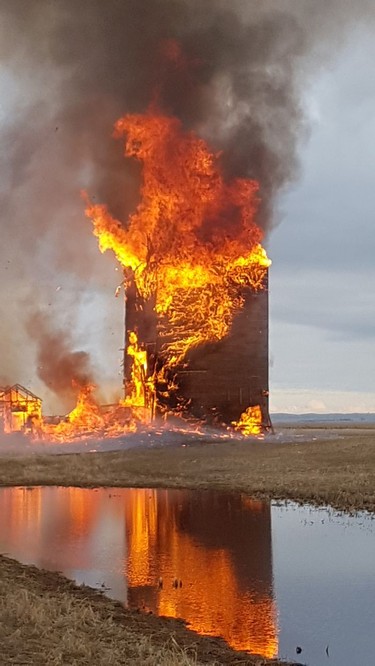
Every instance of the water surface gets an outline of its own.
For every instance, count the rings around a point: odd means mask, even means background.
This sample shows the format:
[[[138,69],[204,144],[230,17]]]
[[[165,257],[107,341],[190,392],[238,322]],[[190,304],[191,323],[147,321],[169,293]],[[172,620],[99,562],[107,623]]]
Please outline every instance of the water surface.
[[[161,615],[184,618],[193,630],[210,635],[221,635],[233,648],[256,652],[268,657],[297,658],[296,646],[303,647],[298,660],[316,666],[350,666],[375,663],[375,640],[373,628],[375,605],[375,523],[368,517],[335,516],[332,512],[293,506],[285,507],[252,500],[242,495],[205,491],[126,489],[45,488],[0,488],[0,551],[27,563],[62,572],[69,577],[92,586],[109,588],[107,594],[131,607],[149,610]]]

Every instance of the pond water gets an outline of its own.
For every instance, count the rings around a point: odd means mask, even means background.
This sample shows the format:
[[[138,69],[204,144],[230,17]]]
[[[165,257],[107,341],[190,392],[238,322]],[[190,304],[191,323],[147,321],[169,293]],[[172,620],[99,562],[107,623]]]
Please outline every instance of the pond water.
[[[200,633],[221,636],[234,648],[259,653],[267,657],[277,656],[317,666],[360,666],[375,663],[375,521],[364,515],[355,518],[325,510],[293,505],[279,506],[252,500],[243,495],[205,491],[129,489],[89,489],[44,487],[40,488],[0,488],[0,551],[25,563],[33,563],[42,568],[60,571],[76,581],[107,590],[107,594],[130,607],[150,610],[161,615],[184,618],[192,629]],[[303,651],[296,655],[297,645]]]

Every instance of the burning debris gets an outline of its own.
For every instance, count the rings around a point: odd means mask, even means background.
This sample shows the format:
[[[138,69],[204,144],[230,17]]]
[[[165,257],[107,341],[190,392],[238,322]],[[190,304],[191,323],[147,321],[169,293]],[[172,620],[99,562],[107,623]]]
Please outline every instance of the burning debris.
[[[8,386],[4,388],[0,388],[0,429],[6,434],[13,432],[26,432],[38,436],[42,422],[42,400],[27,389],[19,384],[15,384],[12,386]]]
[[[77,404],[71,412],[57,424],[44,425],[41,439],[61,442],[96,437],[112,437],[135,432],[140,421],[136,414],[122,402],[118,405],[103,407],[97,401],[94,394],[96,386],[92,384],[77,387]]]

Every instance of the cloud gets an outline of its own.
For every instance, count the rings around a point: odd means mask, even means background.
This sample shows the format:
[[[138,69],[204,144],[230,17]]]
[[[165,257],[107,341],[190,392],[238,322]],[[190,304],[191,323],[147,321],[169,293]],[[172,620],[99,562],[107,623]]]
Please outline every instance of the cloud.
[[[334,272],[306,267],[304,271],[295,271],[291,265],[287,270],[276,265],[270,271],[270,300],[272,320],[276,322],[319,329],[325,334],[326,338],[334,342],[346,341],[357,342],[374,339],[375,334],[372,285],[375,280],[375,268],[370,272]]]
[[[338,413],[342,412],[351,413],[373,413],[375,410],[375,392],[346,391],[321,389],[315,387],[308,389],[299,389],[298,391],[291,389],[281,389],[274,388],[271,394],[271,411],[275,413],[278,412],[284,412],[293,414],[304,413]]]
[[[270,253],[276,256],[279,265],[287,269],[293,266],[296,272],[301,273],[312,268],[333,273],[362,273],[366,270],[373,271],[375,253],[373,175],[373,145],[375,141],[375,115],[374,111],[375,81],[368,78],[368,67],[375,57],[375,48],[372,35],[360,33],[339,57],[334,68],[322,73],[308,94],[308,107],[314,106],[310,138],[303,150],[301,181],[280,198],[279,206],[283,214],[283,224],[274,231],[270,240]]]

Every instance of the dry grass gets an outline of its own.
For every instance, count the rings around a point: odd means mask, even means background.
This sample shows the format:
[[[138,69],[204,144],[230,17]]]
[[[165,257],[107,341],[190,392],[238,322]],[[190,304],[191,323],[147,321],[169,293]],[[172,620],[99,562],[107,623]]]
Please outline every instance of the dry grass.
[[[125,664],[135,666],[190,666],[230,664],[234,665],[261,666],[267,662],[262,659],[234,652],[218,639],[202,638],[187,630],[183,624],[176,621],[147,616],[126,610],[117,602],[107,599],[94,590],[84,586],[79,587],[58,574],[39,570],[0,556],[0,664],[47,666],[120,666]]]
[[[24,457],[0,457],[0,485],[42,485],[111,486],[205,488],[242,491],[259,498],[287,499],[318,504],[329,504],[339,509],[375,511],[375,428],[351,428],[337,429],[325,432],[300,429],[311,440],[302,443],[224,442],[149,449],[133,449],[128,451],[107,453],[58,455],[39,455]],[[312,441],[318,433],[319,440]]]
[[[192,666],[197,663],[175,645],[163,648],[153,647],[149,639],[134,634],[119,626],[110,618],[102,619],[91,605],[66,594],[62,594],[56,600],[56,594],[48,593],[41,597],[25,589],[8,589],[3,582],[0,586],[1,593],[0,606],[0,639],[2,663],[43,664],[50,666],[73,665],[77,664],[90,666],[94,664],[112,666],[131,663],[135,666],[152,666],[156,664],[163,666]]]

